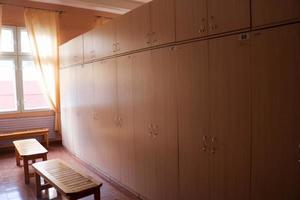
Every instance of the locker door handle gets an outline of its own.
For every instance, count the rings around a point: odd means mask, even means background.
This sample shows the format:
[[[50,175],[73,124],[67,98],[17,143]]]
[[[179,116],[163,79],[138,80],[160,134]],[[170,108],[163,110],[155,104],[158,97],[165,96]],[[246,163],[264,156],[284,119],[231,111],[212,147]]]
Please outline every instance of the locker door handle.
[[[216,152],[216,147],[212,147],[211,152],[213,154],[217,153]]]
[[[217,139],[216,137],[212,137],[211,140],[212,145],[216,145],[215,144]],[[211,153],[214,154],[216,153],[217,148],[214,146],[213,146],[211,150]]]
[[[201,147],[202,151],[206,152],[208,148],[207,141],[207,136],[203,136],[202,138],[203,144],[202,149]]]
[[[158,126],[159,125],[153,125],[153,133],[154,137],[157,137],[159,133]]]
[[[154,139],[158,136],[159,132],[158,134],[158,125],[150,124],[148,128],[148,132],[149,136],[153,138]]]
[[[123,121],[121,117],[118,118],[119,124],[120,129],[121,128],[123,123]]]
[[[148,135],[151,137],[153,137],[153,124],[150,124],[148,127]]]

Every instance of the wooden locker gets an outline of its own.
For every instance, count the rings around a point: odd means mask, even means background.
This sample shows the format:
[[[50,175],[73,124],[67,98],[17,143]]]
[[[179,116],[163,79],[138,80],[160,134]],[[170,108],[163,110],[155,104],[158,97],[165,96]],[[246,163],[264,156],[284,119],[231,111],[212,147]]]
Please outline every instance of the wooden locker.
[[[285,1],[279,0],[252,0],[252,26],[256,27],[259,26],[270,25],[276,23],[281,23],[295,20],[300,19],[300,1],[298,0],[283,0]]]
[[[248,28],[250,27],[250,0],[225,0],[227,1],[221,0],[207,0],[208,10],[208,33],[209,35],[226,32]]]
[[[209,127],[211,139],[210,138],[211,172],[211,200],[246,200],[250,198],[251,149],[250,148],[251,141],[250,96],[250,41],[248,38],[242,39],[242,35],[234,35],[232,36],[209,40],[209,86],[210,116],[210,123]]]
[[[118,101],[118,119],[120,147],[120,179],[121,183],[132,189],[136,188],[135,180],[136,176],[135,177],[136,172],[135,167],[134,138],[133,115],[133,104],[132,71],[132,55],[117,58],[117,79]]]
[[[210,154],[209,137],[210,139],[209,126],[210,107],[209,94],[209,82],[208,75],[209,71],[208,62],[208,42],[206,41],[177,46],[177,84],[178,112],[178,116],[179,166],[179,182],[180,189],[179,191],[181,200],[192,199],[210,199]]]
[[[300,89],[299,83],[300,79],[300,24],[293,25],[253,32],[252,37],[251,61],[252,63],[252,128],[253,132],[252,163],[252,200],[261,200],[270,199],[274,200],[291,199],[300,199],[300,192],[299,188],[300,182],[300,136],[299,132],[300,110],[299,103],[300,97],[299,93]]]
[[[151,46],[151,38],[150,15],[150,5],[149,3],[141,6],[137,8],[132,11],[132,38],[134,38],[132,42],[133,48],[135,50],[145,48]]]
[[[153,101],[154,105],[153,110],[153,138],[151,142],[152,151],[155,155],[155,175],[156,181],[154,186],[155,188],[155,194],[151,195],[155,200],[178,200],[178,148],[177,115],[176,81],[176,57],[174,47],[168,47],[151,51],[151,66],[154,72],[153,82],[154,88],[154,96]]]
[[[111,20],[99,27],[100,30],[98,30],[100,33],[101,46],[99,46],[97,54],[100,58],[110,56],[114,54],[115,54],[117,48],[116,45],[116,32],[115,21],[113,20]]]
[[[84,36],[80,35],[68,42],[67,47],[65,50],[69,52],[67,55],[69,55],[67,61],[67,65],[75,65],[82,64],[83,62],[83,37]]]
[[[97,132],[93,134],[98,136],[97,152],[100,152],[99,160],[97,164],[99,168],[111,177],[120,180],[120,169],[119,140],[119,133],[117,127],[117,79],[116,63],[114,58],[94,63],[94,67],[93,71],[94,77],[93,76],[94,84],[94,98],[95,102],[94,113],[94,118],[96,127],[93,129]]]
[[[78,65],[64,69],[66,70],[66,76],[63,77],[65,78],[66,90],[67,92],[65,97],[62,101],[66,103],[66,109],[65,130],[65,142],[68,149],[72,154],[77,155],[78,155],[78,150],[77,152],[76,147],[78,147],[78,143],[77,136],[78,138],[77,118],[77,105],[76,98],[77,100],[76,82],[76,78],[77,74],[76,73]],[[64,123],[64,121],[61,122]],[[62,76],[61,79],[63,78]]]
[[[93,86],[93,63],[89,64],[86,64],[78,68],[77,73],[78,73],[77,78],[78,76],[77,82],[78,82],[77,86],[78,106],[77,111],[78,109],[78,125],[77,123],[78,131],[78,141],[79,145],[78,149],[80,153],[79,155],[81,159],[89,163],[93,162],[97,158],[96,155],[95,149],[94,149],[97,144],[93,138],[92,131],[93,133],[93,91],[94,93]]]
[[[79,101],[79,97],[80,75],[78,71],[81,67],[81,65],[75,65],[77,66],[72,66],[70,71],[71,77],[71,82],[70,107],[70,119],[69,124],[70,136],[72,141],[73,149],[73,154],[78,157],[80,157],[80,147],[81,149],[79,137],[80,139],[80,113],[79,106],[80,102]]]
[[[133,47],[132,42],[134,39],[132,36],[132,14],[133,13],[129,12],[115,19],[116,29],[116,53],[122,53],[127,52],[133,50]]]
[[[95,46],[97,45],[95,40],[96,34],[95,36],[96,30],[97,29],[93,29],[83,34],[83,40],[84,58],[84,62],[86,62],[94,60],[96,57],[96,51]]]
[[[70,152],[71,150],[71,143],[69,135],[71,134],[68,126],[69,120],[69,103],[68,103],[70,100],[70,84],[71,86],[70,79],[70,68],[65,68],[60,70],[60,94],[61,104],[61,126],[62,138],[62,142],[65,148],[67,148]]]
[[[102,33],[103,26],[102,24],[100,25],[101,24],[97,25],[94,29],[94,40],[93,38],[94,42],[94,47],[96,60],[97,59],[104,57],[106,55],[103,52],[103,45],[104,45]]]
[[[59,48],[59,57],[60,65],[59,67],[61,68],[67,66],[68,62],[67,64],[68,54],[68,50],[67,52],[66,47],[67,49],[66,44],[62,44],[64,45],[60,45]]]
[[[154,0],[150,2],[151,20],[151,42],[152,46],[168,43],[174,42],[175,40],[175,0]]]
[[[176,0],[176,41],[179,41],[194,38],[200,37],[207,36],[207,0]]]
[[[168,48],[158,50],[142,52],[134,55],[133,62],[133,94],[134,116],[134,129],[136,165],[136,189],[140,194],[148,199],[162,200],[177,199],[178,172],[176,166],[178,166],[177,153],[177,121],[175,83],[175,69],[173,51]]]
[[[133,55],[133,66],[132,70],[133,82],[133,97],[134,113],[133,117],[134,121],[134,135],[135,149],[136,183],[136,191],[141,194],[141,195],[150,199],[154,199],[152,195],[156,193],[155,186],[156,182],[155,163],[155,155],[153,151],[153,145],[154,139],[151,134],[152,130],[151,129],[153,125],[153,109],[154,87],[154,74],[153,69],[151,65],[151,55],[150,51],[145,51]]]

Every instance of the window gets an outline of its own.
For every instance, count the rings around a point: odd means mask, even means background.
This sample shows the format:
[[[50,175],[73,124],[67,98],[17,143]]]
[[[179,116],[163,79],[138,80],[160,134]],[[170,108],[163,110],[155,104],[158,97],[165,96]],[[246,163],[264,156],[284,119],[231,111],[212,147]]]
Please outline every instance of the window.
[[[29,39],[25,28],[7,27],[1,27],[0,50],[0,113],[45,110],[49,110],[50,108],[40,83],[39,74],[32,57]]]
[[[16,68],[15,61],[14,59],[6,58],[2,58],[0,61],[0,112],[4,112],[17,111],[17,103],[16,84]]]

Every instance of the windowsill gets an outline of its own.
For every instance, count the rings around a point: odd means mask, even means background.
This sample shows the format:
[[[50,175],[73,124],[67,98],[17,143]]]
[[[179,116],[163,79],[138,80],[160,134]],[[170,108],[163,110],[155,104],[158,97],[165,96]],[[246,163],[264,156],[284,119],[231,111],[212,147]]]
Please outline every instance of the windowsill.
[[[0,114],[0,119],[18,118],[35,117],[53,116],[54,116],[55,112],[52,110],[48,110],[46,111],[34,111],[20,112],[10,113],[6,113]]]

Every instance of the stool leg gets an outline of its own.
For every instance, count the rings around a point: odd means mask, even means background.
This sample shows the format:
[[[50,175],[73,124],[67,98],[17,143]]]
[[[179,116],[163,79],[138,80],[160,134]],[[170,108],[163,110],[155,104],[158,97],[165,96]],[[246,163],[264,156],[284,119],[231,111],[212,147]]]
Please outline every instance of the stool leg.
[[[96,188],[94,191],[94,200],[100,200],[101,198],[100,188]]]
[[[48,134],[45,134],[44,136],[44,140],[46,148],[47,149],[49,149],[49,145]]]
[[[46,161],[47,159],[47,154],[44,154],[43,157],[43,161]]]
[[[29,184],[29,171],[28,160],[25,156],[23,159],[24,165],[24,170],[25,180],[25,184]]]
[[[37,198],[41,197],[41,181],[40,174],[39,176],[36,172],[35,174],[35,178],[36,182],[35,180],[36,184],[36,194]]]
[[[20,156],[17,150],[15,148],[16,160],[16,165],[20,167]]]

